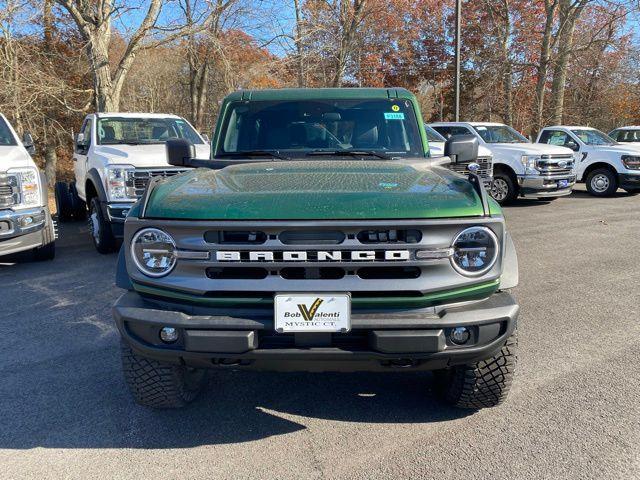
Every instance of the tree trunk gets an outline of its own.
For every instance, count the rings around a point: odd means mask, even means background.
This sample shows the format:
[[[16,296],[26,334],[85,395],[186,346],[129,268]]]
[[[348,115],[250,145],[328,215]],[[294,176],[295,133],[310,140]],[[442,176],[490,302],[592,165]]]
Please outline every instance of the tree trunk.
[[[46,139],[44,156],[45,160],[45,165],[44,169],[46,178],[47,180],[48,186],[52,188],[55,184],[57,179],[57,156],[56,147],[57,147],[55,139],[52,135],[47,135]]]
[[[564,115],[564,97],[568,72],[569,57],[573,48],[573,43],[575,27],[576,22],[588,0],[560,0],[559,16],[560,18],[560,30],[558,38],[558,57],[554,69],[552,87],[552,93],[551,122],[555,124],[562,124]]]
[[[295,17],[296,21],[295,34],[295,39],[294,41],[296,50],[297,64],[297,77],[298,87],[302,88],[305,86],[304,67],[304,61],[303,57],[304,53],[302,38],[302,25],[300,5],[300,0],[294,0]]]
[[[543,36],[542,40],[539,65],[537,67],[537,76],[535,93],[534,114],[534,120],[531,132],[531,137],[535,139],[543,125],[543,121],[545,101],[545,91],[551,55],[551,45],[553,29],[558,2],[558,0],[545,0],[545,12],[546,16]]]
[[[330,84],[334,87],[341,87],[348,60],[352,52],[355,40],[356,34],[364,15],[364,9],[367,0],[353,0],[353,8],[350,0],[340,0],[339,7],[339,27],[341,34],[338,49],[336,56],[336,65],[333,78]]]
[[[504,99],[502,116],[503,122],[509,125],[513,124],[513,73],[513,67],[510,54],[509,41],[511,33],[511,18],[509,10],[509,0],[503,0],[502,5],[503,10],[501,16],[502,21],[501,34],[501,41],[503,68],[502,79]]]
[[[94,81],[95,103],[96,112],[114,112],[118,111],[119,105],[119,92],[114,92],[114,87],[109,60],[110,31],[108,27],[99,29],[92,33],[88,45],[88,52]]]

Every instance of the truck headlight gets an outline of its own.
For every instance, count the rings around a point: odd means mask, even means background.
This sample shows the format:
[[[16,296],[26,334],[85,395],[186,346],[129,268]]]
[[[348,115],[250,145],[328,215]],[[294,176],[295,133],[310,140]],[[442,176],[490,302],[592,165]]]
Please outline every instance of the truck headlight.
[[[534,174],[534,175],[539,173],[538,168],[538,161],[541,160],[541,156],[522,155],[521,157],[521,161],[525,169],[525,174]]]
[[[466,229],[459,233],[455,238],[452,245],[453,253],[451,260],[453,267],[461,274],[467,276],[479,276],[485,273],[491,269],[495,263],[498,257],[499,246],[497,238],[493,231],[486,227],[480,226],[475,226]]]
[[[626,169],[633,170],[640,170],[640,156],[623,155],[621,158],[624,165]]]
[[[17,182],[20,192],[20,199],[17,206],[31,207],[40,205],[41,203],[40,178],[37,169],[29,167],[25,168],[7,170],[8,175],[14,176],[17,178]]]
[[[144,274],[151,277],[161,277],[169,274],[175,266],[177,258],[176,247],[175,243],[172,237],[164,231],[154,228],[146,228],[137,232],[133,238],[131,244],[131,256],[138,269]]]
[[[113,165],[106,168],[106,187],[109,200],[136,200],[135,189],[131,179],[135,170],[134,166],[126,165]]]

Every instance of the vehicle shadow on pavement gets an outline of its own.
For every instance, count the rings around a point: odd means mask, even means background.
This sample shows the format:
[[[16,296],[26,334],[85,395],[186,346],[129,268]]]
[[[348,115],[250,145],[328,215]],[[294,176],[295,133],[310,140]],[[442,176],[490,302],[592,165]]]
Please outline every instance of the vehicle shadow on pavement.
[[[208,388],[196,402],[182,410],[151,410],[134,404],[124,383],[119,366],[118,350],[113,344],[106,349],[81,351],[63,361],[53,361],[35,366],[34,371],[3,372],[5,378],[0,386],[0,395],[3,399],[3,427],[0,433],[0,449],[63,448],[68,449],[107,448],[160,449],[247,442],[304,430],[308,419],[319,419],[332,421],[410,424],[440,422],[460,418],[472,413],[446,407],[438,402],[430,389],[432,378],[430,374],[365,374],[361,373],[347,374],[319,373],[315,374],[288,374],[241,372],[212,372]]]

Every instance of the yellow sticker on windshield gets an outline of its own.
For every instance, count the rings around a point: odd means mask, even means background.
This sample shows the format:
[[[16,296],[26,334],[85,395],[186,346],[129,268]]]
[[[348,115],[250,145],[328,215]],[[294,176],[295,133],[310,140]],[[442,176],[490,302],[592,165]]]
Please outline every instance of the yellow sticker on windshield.
[[[401,109],[400,108],[398,105],[394,105],[391,107],[393,112],[397,112]]]

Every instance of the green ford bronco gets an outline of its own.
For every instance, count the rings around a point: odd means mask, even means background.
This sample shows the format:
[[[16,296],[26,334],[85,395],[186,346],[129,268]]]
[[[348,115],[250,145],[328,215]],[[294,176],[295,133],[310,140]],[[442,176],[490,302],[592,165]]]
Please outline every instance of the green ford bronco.
[[[117,285],[127,290],[112,308],[121,337],[124,376],[137,403],[153,407],[180,407],[193,400],[203,388],[209,368],[256,369],[286,371],[382,371],[433,370],[442,399],[455,406],[475,409],[498,405],[508,394],[516,363],[516,324],[519,308],[508,290],[518,285],[517,256],[500,207],[487,196],[472,162],[468,176],[447,169],[450,163],[474,161],[478,147],[475,137],[453,137],[445,146],[445,157],[431,157],[416,97],[404,89],[293,89],[235,92],[223,101],[209,159],[196,159],[194,147],[185,139],[168,140],[167,149],[171,165],[195,168],[171,178],[154,178],[126,218],[123,245],[118,262]]]

